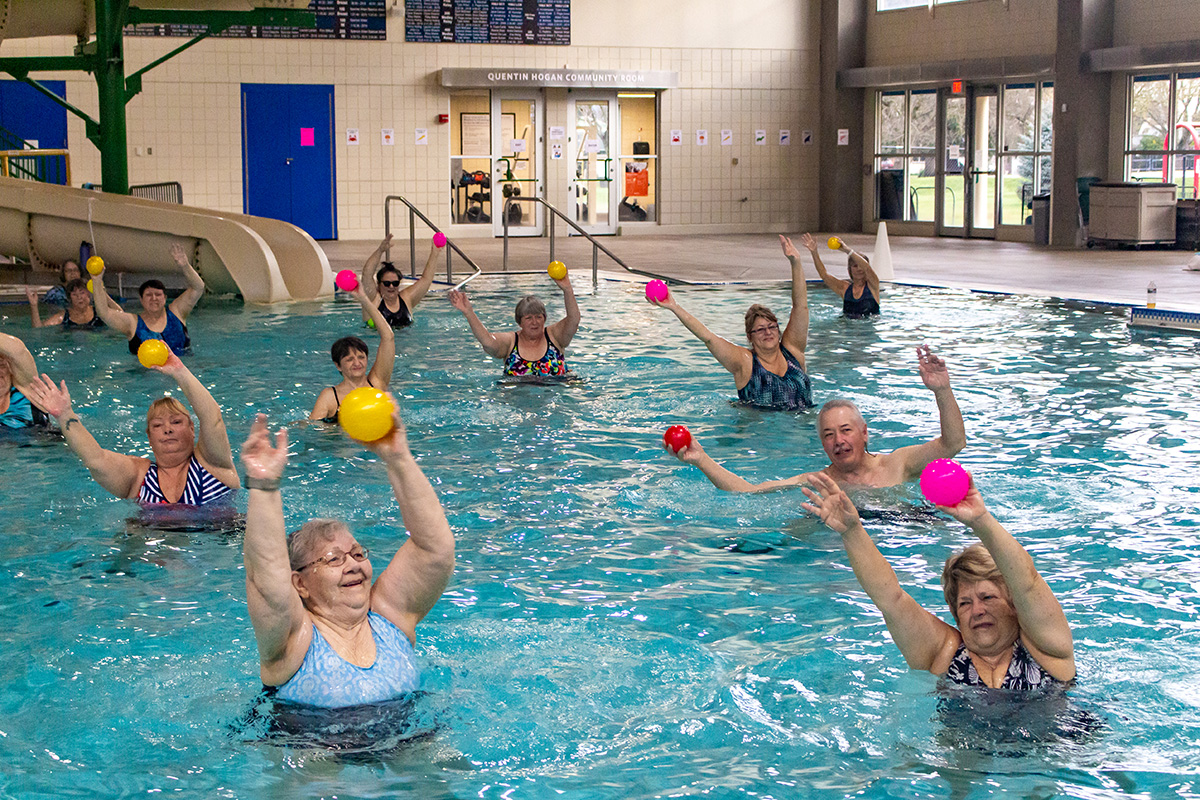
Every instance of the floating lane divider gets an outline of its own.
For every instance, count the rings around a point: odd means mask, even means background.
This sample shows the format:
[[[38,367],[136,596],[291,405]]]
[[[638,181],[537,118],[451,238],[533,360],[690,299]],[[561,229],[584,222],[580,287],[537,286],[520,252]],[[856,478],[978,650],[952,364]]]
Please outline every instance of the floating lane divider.
[[[1200,313],[1168,310],[1131,306],[1130,324],[1134,326],[1158,328],[1200,333]]]

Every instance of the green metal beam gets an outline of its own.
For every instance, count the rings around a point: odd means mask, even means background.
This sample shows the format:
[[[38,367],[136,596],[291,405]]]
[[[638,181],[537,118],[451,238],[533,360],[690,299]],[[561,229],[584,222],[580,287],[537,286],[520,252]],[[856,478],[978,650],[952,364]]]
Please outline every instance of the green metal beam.
[[[142,90],[141,76],[152,69],[179,54],[212,35],[215,31],[211,30],[199,35],[142,68],[126,78],[125,85],[126,92],[125,101],[127,103]]]
[[[64,71],[84,71],[91,72],[94,63],[92,58],[85,56],[32,56],[30,57],[8,57],[0,58],[0,70],[9,74],[18,79],[31,72]]]
[[[99,124],[85,112],[79,109],[41,83],[27,76],[21,76],[17,79],[30,86],[70,112],[82,119],[85,123],[88,137],[96,143],[96,138],[99,134]]]
[[[316,13],[306,10],[261,8],[248,11],[222,11],[218,10],[200,11],[165,9],[142,9],[131,6],[126,20],[127,24],[166,24],[208,26],[210,34],[222,31],[232,26],[282,26],[306,28],[316,28]]]

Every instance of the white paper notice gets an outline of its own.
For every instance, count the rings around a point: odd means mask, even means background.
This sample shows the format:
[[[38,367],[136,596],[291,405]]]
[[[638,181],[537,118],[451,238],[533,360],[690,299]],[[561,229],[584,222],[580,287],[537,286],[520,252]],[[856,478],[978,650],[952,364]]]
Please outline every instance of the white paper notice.
[[[720,142],[722,146],[728,146],[733,144],[733,130],[723,129],[720,133]]]
[[[766,130],[756,130],[754,136],[754,141],[755,145],[765,145],[766,139]]]
[[[696,129],[696,146],[706,146],[708,143],[708,132],[704,129]]]
[[[837,134],[837,146],[848,146],[850,142],[850,133],[849,129],[838,129]]]
[[[678,146],[682,144],[682,130],[676,129],[672,129],[670,132],[670,144],[673,146]]]
[[[549,131],[549,138],[552,140],[561,140],[565,138],[565,126],[550,126]]]
[[[346,131],[346,141],[347,145],[359,145],[359,129],[355,128],[348,128]]]
[[[586,138],[584,149],[586,153],[598,153],[600,149],[600,140],[597,138]]]
[[[560,160],[563,156],[563,146],[561,142],[551,142],[551,160]]]
[[[790,134],[790,130],[782,129],[779,132],[779,144],[782,146],[787,146],[791,144]]]
[[[515,154],[518,153],[525,153],[527,148],[527,143],[525,139],[512,139],[510,143],[511,152]]]
[[[803,145],[809,145],[813,144],[813,132],[809,130],[802,131],[802,136],[801,140]]]

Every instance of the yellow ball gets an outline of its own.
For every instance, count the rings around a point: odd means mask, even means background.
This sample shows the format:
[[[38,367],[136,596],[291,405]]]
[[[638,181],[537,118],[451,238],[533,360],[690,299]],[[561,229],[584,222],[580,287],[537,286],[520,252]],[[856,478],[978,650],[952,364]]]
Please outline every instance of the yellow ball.
[[[90,293],[94,293],[94,288],[93,281],[89,278],[86,285],[87,291]]]
[[[829,248],[833,250],[839,250],[843,245],[842,241],[837,236],[830,238],[827,243]]]
[[[104,270],[105,266],[103,259],[97,255],[90,256],[86,263],[86,270],[92,275],[99,275]]]
[[[562,280],[567,274],[567,267],[562,261],[552,261],[548,267],[548,273],[553,280]]]
[[[338,420],[345,431],[351,438],[364,442],[372,442],[382,438],[390,433],[394,426],[392,418],[396,407],[387,395],[371,387],[364,387],[350,391],[342,401],[338,411]]]
[[[141,364],[147,368],[165,365],[169,359],[170,353],[169,349],[163,341],[155,339],[149,339],[142,342],[138,349],[137,356]]]

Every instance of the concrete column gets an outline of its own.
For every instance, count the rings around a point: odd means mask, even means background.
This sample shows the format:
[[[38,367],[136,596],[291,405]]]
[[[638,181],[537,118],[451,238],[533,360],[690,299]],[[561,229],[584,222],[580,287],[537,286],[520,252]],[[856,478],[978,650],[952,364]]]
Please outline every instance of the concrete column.
[[[1106,74],[1090,73],[1082,71],[1082,56],[1089,50],[1112,46],[1113,36],[1114,0],[1058,0],[1057,15],[1053,128],[1054,139],[1051,193],[1051,245],[1057,247],[1074,247],[1079,230],[1077,177],[1092,176],[1116,180],[1121,175],[1107,175],[1110,113],[1110,77]]]
[[[820,124],[817,132],[819,156],[819,221],[821,229],[827,231],[858,231],[862,226],[863,136],[863,113],[865,93],[863,89],[839,89],[836,82],[839,70],[865,66],[867,3],[874,0],[820,0]],[[849,146],[837,146],[838,129],[850,130]]]

